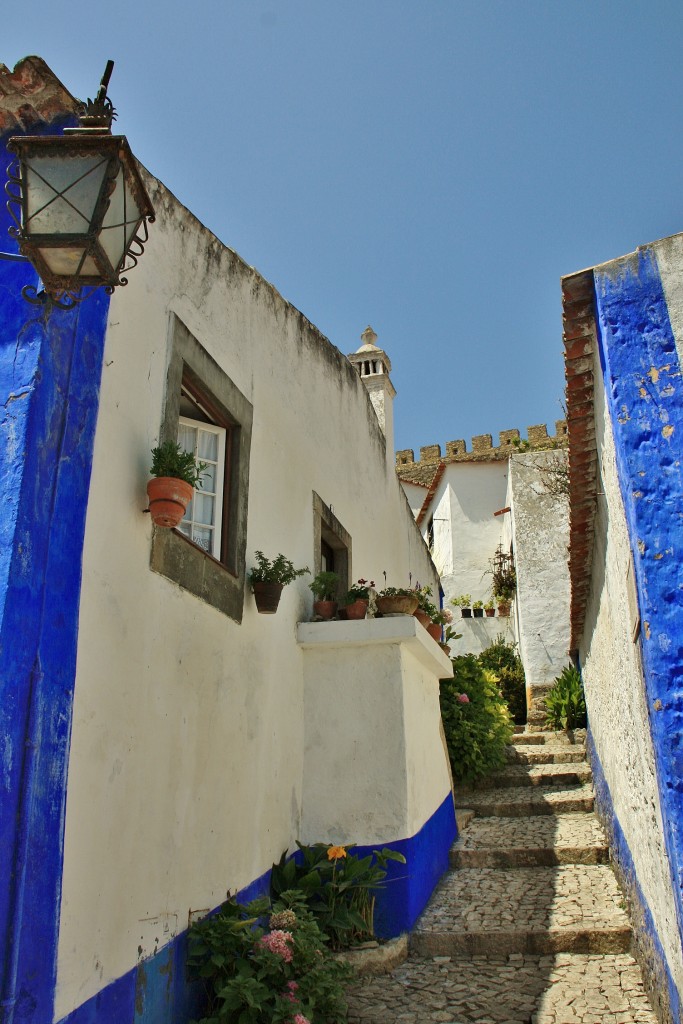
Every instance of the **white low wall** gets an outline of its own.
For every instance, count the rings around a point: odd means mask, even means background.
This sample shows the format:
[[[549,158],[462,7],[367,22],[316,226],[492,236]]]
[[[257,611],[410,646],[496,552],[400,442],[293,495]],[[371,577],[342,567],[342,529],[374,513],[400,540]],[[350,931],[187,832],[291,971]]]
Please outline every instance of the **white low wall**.
[[[304,842],[321,841],[369,845],[413,837],[441,805],[451,789],[447,755],[442,738],[439,702],[439,679],[451,676],[451,662],[412,615],[354,622],[307,623],[298,625],[297,637],[303,652],[305,709],[303,809],[301,835]]]

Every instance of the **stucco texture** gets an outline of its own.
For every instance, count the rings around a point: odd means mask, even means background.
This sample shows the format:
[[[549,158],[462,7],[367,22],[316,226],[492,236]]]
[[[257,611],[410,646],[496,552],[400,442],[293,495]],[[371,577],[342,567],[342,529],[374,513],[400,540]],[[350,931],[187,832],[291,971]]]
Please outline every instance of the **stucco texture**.
[[[157,217],[143,260],[111,301],[87,520],[67,809],[58,970],[57,1018],[65,1015],[187,926],[189,911],[207,910],[263,874],[298,837],[302,815],[304,760],[304,677],[294,624],[311,616],[312,597],[305,577],[286,589],[276,616],[261,616],[247,591],[241,625],[150,569],[152,530],[145,493],[150,457],[162,424],[174,319],[178,317],[254,407],[248,497],[247,566],[258,548],[271,557],[281,551],[298,566],[314,565],[313,491],[329,506],[353,539],[352,578],[388,578],[389,585],[407,585],[410,576],[437,587],[437,576],[398,482],[368,394],[348,360],[249,266],[198,223],[159,182],[147,178]],[[345,821],[349,837],[361,822]]]

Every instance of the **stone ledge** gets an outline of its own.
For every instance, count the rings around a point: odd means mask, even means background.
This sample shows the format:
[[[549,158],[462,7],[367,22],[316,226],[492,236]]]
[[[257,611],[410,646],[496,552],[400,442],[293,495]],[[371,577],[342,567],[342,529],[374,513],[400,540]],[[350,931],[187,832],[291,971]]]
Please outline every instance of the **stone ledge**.
[[[302,649],[327,649],[387,645],[404,645],[417,659],[421,664],[438,678],[452,678],[452,665],[449,658],[429,635],[414,616],[398,615],[381,618],[352,621],[335,621],[297,624],[297,641]]]
[[[404,933],[396,938],[381,944],[369,944],[364,947],[344,951],[334,954],[335,958],[349,964],[359,977],[371,975],[386,974],[390,973],[408,958],[408,935]]]

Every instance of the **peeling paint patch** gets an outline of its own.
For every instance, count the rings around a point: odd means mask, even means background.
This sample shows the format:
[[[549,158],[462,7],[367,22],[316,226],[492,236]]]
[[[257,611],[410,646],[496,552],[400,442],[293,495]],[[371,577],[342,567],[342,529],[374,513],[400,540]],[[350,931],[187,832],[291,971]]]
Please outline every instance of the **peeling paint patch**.
[[[651,636],[650,625],[648,621],[644,621],[644,629],[646,637],[649,640]]]
[[[645,542],[641,540],[637,540],[637,545],[639,552],[642,555],[640,556],[644,555],[646,548]]]
[[[673,434],[675,429],[673,425],[667,424],[662,430],[662,435],[665,439],[669,439]]]

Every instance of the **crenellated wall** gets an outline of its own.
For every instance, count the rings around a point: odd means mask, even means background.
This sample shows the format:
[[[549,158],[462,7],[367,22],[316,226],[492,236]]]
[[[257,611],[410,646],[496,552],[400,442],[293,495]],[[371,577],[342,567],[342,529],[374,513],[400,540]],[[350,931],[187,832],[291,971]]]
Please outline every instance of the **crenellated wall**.
[[[544,450],[567,446],[567,422],[559,419],[555,424],[555,434],[549,434],[545,424],[527,426],[527,438],[522,438],[518,428],[499,431],[499,443],[494,447],[492,434],[475,435],[471,439],[471,447],[468,451],[465,439],[446,441],[443,454],[440,443],[420,447],[420,457],[416,462],[413,449],[400,450],[396,452],[396,467],[399,477],[406,482],[428,483],[439,462],[487,462],[505,460],[517,451]]]

